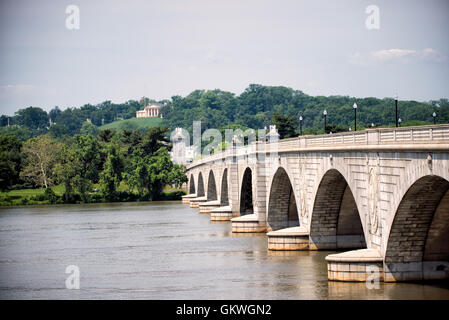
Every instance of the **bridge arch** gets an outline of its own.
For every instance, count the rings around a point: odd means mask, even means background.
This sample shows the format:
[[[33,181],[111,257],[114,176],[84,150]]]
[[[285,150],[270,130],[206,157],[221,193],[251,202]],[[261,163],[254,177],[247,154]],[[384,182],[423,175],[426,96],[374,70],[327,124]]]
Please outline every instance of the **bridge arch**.
[[[244,172],[242,179],[240,196],[240,215],[252,214],[254,213],[253,202],[253,198],[252,191],[253,193],[252,180],[252,170],[248,167],[247,167]]]
[[[326,171],[321,180],[316,192],[314,201],[310,226],[310,249],[338,249],[362,248],[366,247],[366,243],[363,225],[360,217],[359,210],[352,191],[345,178],[338,169],[331,169]]]
[[[220,205],[221,206],[229,206],[229,201],[228,182],[228,170],[226,167],[223,172],[221,184]]]
[[[279,167],[273,177],[270,189],[268,206],[267,217],[268,229],[273,231],[290,227],[299,226],[299,220],[296,199],[291,181],[286,171],[283,167]]]
[[[194,175],[192,174],[190,175],[189,190],[189,194],[195,194],[195,188]]]
[[[388,238],[385,255],[385,281],[397,281],[439,279],[449,278],[449,180],[437,175],[425,175],[413,183],[402,198],[395,214]]]
[[[204,185],[203,176],[201,172],[199,172],[198,176],[197,197],[201,197],[205,196],[205,192]]]
[[[215,181],[215,177],[212,169],[211,171],[210,169],[208,177],[207,190],[207,201],[217,200],[217,190]]]
[[[402,174],[395,190],[394,191],[394,197],[391,198],[390,210],[389,214],[385,215],[385,224],[383,232],[384,242],[385,243],[382,247],[382,255],[386,256],[386,244],[390,236],[392,226],[397,212],[401,202],[410,188],[420,179],[427,176],[437,176],[449,181],[449,170],[446,162],[449,161],[449,157],[442,156],[438,154],[433,155],[434,158],[430,166],[426,160],[427,154],[418,154],[413,156],[413,160],[410,163],[404,174]]]

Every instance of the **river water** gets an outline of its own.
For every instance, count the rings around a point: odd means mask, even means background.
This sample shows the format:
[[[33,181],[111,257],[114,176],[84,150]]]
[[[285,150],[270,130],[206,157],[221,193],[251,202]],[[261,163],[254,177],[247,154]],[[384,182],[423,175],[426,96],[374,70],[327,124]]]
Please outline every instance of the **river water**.
[[[232,234],[230,223],[212,223],[208,215],[202,215],[179,202],[154,202],[150,203],[132,203],[72,205],[4,208],[0,210],[0,299],[7,299],[449,299],[449,284],[445,282],[429,284],[380,284],[379,289],[368,289],[364,283],[349,283],[327,282],[327,267],[324,257],[332,252],[268,252],[266,236],[262,234],[248,236]],[[66,268],[70,265],[78,266],[80,274],[80,289],[66,289]]]

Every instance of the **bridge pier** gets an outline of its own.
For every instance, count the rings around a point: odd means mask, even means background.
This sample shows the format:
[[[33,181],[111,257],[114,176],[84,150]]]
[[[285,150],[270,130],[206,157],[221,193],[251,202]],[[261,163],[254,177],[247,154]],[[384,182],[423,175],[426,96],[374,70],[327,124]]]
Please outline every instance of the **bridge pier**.
[[[195,194],[190,194],[182,196],[182,204],[190,204],[190,200],[197,197],[197,195]]]
[[[199,208],[199,204],[207,201],[207,197],[205,196],[201,197],[199,197],[191,199],[190,198],[189,205],[190,203],[190,208]]]
[[[282,250],[309,250],[313,251],[320,250],[357,249],[361,249],[366,247],[365,240],[363,235],[348,235],[326,236],[318,236],[310,237],[309,231],[304,227],[291,227],[268,232],[267,234],[268,240],[268,249],[281,251]]]
[[[211,221],[229,221],[233,218],[233,214],[232,210],[230,206],[222,206],[224,207],[220,207],[212,209],[210,213],[211,215]]]
[[[383,259],[379,251],[375,249],[363,249],[359,250],[355,250],[337,254],[327,255],[326,260],[328,264],[328,280],[337,281],[355,282],[376,281],[383,281],[384,278],[383,273]]]
[[[337,254],[328,255],[326,258],[328,265],[328,280],[335,281],[357,282],[360,281],[373,281],[377,280],[387,282],[396,282],[449,279],[449,262],[445,261],[396,262],[385,262],[378,249],[360,249]]]
[[[268,243],[268,249],[275,251],[282,251],[305,250],[309,250],[309,233],[307,229],[303,227],[292,227],[270,232],[267,233]]]
[[[232,232],[237,233],[261,233],[266,232],[267,228],[266,222],[264,221],[261,222],[255,214],[248,214],[239,217],[233,218],[231,219],[232,225]]]
[[[214,209],[220,207],[220,203],[218,200],[215,200],[211,201],[203,202],[199,203],[199,213],[206,214],[210,213],[212,209]]]

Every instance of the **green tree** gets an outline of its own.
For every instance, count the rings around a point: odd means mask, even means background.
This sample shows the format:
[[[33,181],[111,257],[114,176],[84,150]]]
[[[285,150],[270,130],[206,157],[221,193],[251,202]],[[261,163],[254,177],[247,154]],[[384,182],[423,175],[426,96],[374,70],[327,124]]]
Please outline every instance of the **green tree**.
[[[147,188],[149,192],[151,200],[157,200],[162,193],[163,189],[167,184],[171,184],[170,177],[171,179],[171,172],[173,168],[173,164],[170,158],[170,156],[166,148],[162,147],[153,154],[152,156],[148,155],[145,160],[148,167],[148,171],[150,179],[149,184]]]
[[[115,146],[110,146],[107,151],[107,158],[103,170],[100,174],[100,183],[101,187],[104,197],[107,201],[113,201],[116,197],[116,191],[120,184],[122,176],[123,165],[121,160],[117,153]]]
[[[55,139],[63,137],[63,136],[68,134],[68,130],[67,129],[64,125],[59,124],[55,124],[51,126],[50,125],[49,132],[50,136]]]
[[[186,174],[185,173],[186,168],[182,165],[174,164],[172,169],[169,174],[169,183],[173,185],[177,188],[181,188],[183,184],[188,182],[188,179]]]
[[[57,124],[64,125],[67,129],[69,134],[72,136],[79,133],[83,123],[86,119],[83,114],[79,114],[81,113],[75,109],[70,108],[66,108],[57,118]]]
[[[142,141],[143,135],[141,131],[139,130],[129,131],[131,130],[125,130],[121,132],[121,133],[119,141],[121,142],[126,150],[126,155],[131,155],[134,151],[134,150],[140,146]]]
[[[101,163],[100,145],[93,135],[76,135],[74,138],[75,142],[74,157],[74,161],[73,165],[76,169],[76,174],[73,179],[73,184],[76,191],[78,191],[83,201],[88,203],[89,197],[88,193],[91,191],[93,183],[98,182]]]
[[[278,130],[279,136],[280,139],[293,137],[296,136],[296,131],[297,121],[295,117],[293,116],[284,116],[276,112],[276,113],[273,114],[272,121],[276,126]]]
[[[169,141],[167,138],[168,127],[161,127],[157,126],[159,127],[154,127],[147,129],[142,138],[140,146],[144,152],[144,156],[151,155],[161,148],[168,145]]]
[[[55,193],[51,188],[46,188],[44,194],[45,199],[49,201],[51,204],[55,204],[58,200],[58,196]]]
[[[25,156],[25,164],[21,174],[21,176],[37,185],[47,188],[53,184],[55,178],[54,171],[54,167],[58,160],[61,150],[61,145],[53,141],[49,135],[43,135],[36,138],[33,138],[25,142],[23,149]]]
[[[22,142],[18,138],[11,136],[0,135],[0,190],[4,190],[9,188],[15,184],[18,183],[20,176],[19,176],[22,164],[22,154],[21,156]]]
[[[87,121],[85,122],[84,122],[80,130],[80,133],[86,135],[91,134],[89,135],[96,136],[99,134],[99,130],[98,127],[91,123]]]
[[[124,178],[131,191],[137,190],[142,199],[146,197],[144,196],[149,196],[149,192],[148,188],[150,181],[148,171],[148,165],[146,162],[146,158],[144,157],[142,149],[135,149],[130,158],[129,164],[125,170]]]
[[[64,189],[63,200],[66,203],[74,203],[75,199],[74,181],[73,180],[78,173],[79,162],[76,158],[74,147],[69,145],[63,145],[60,160],[55,166],[54,170],[57,182],[64,185]]]
[[[130,166],[125,171],[124,177],[131,191],[136,190],[136,188],[142,199],[148,199],[155,200],[159,199],[165,186],[169,184],[173,184],[180,186],[188,180],[184,172],[185,168],[182,166],[174,165],[171,160],[168,151],[166,147],[162,147],[150,155],[145,156],[145,152],[141,149],[136,149],[133,154]]]
[[[32,129],[42,129],[47,127],[49,123],[48,120],[48,116],[46,112],[40,108],[32,107],[27,107],[29,108],[21,109],[16,112],[16,120],[18,124],[25,126]]]
[[[55,124],[57,122],[58,118],[61,115],[62,111],[58,108],[60,107],[56,106],[48,113],[49,120],[50,118],[52,122],[53,123]]]
[[[23,126],[21,127],[17,125],[12,125],[14,126],[0,128],[0,134],[7,136],[12,136],[16,137],[22,141],[25,141],[33,137],[35,137],[41,134],[45,133],[45,131],[43,130],[32,129]]]
[[[115,131],[110,129],[105,129],[107,130],[101,130],[99,133],[99,137],[100,141],[108,143],[109,141],[110,143],[115,134]]]
[[[331,132],[333,133],[344,132],[349,131],[349,127],[344,127],[339,125],[331,124],[327,124],[326,127],[326,131],[327,133]],[[358,124],[357,127],[359,127]]]

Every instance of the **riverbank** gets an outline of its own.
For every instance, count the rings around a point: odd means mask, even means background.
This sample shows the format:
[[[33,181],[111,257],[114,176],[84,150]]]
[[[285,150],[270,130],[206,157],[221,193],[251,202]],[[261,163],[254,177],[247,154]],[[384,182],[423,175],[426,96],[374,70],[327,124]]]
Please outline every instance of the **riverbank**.
[[[31,205],[41,205],[64,204],[63,197],[65,190],[63,185],[59,185],[47,189],[43,188],[37,189],[19,189],[0,192],[0,207]],[[147,201],[149,200],[137,193],[126,191],[122,188],[119,188],[116,199],[107,202],[102,195],[100,190],[96,187],[95,191],[90,193],[88,203],[124,202],[132,202]],[[187,193],[184,190],[167,187],[164,190],[160,198],[157,199],[158,201],[181,200],[181,197]],[[77,198],[73,203],[86,203]]]

